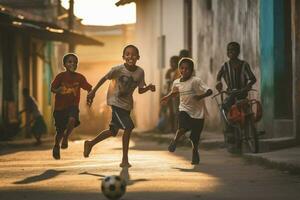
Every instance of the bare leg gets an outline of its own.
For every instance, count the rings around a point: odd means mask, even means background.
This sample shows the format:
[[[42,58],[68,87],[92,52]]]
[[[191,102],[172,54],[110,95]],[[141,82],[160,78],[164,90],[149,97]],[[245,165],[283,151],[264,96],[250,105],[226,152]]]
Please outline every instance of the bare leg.
[[[130,137],[132,130],[125,130],[122,138],[123,152],[123,156],[122,161],[120,165],[120,167],[131,167],[131,166],[128,161],[128,151],[129,147]]]
[[[41,143],[41,133],[34,133],[34,138],[35,136],[36,141],[35,145],[40,145]]]
[[[63,137],[62,141],[61,148],[64,149],[68,148],[68,138],[69,136],[72,132],[75,126],[75,121],[76,119],[74,117],[70,117],[68,121],[67,128]]]
[[[62,139],[64,134],[62,133],[64,132],[56,132],[55,138],[55,142],[54,146],[59,146],[60,148],[60,143]]]
[[[54,159],[60,159],[60,143],[63,137],[63,131],[59,132],[57,132],[55,136],[55,142],[52,153]]]
[[[199,141],[193,140],[191,140],[192,144],[192,149],[193,147],[192,152],[192,160],[191,164],[196,165],[197,163],[198,165],[200,160],[198,148],[199,144]]]
[[[169,145],[168,149],[170,152],[174,152],[176,149],[176,144],[184,133],[187,131],[183,129],[178,129],[174,138]]]
[[[94,139],[90,140],[86,140],[84,143],[84,157],[89,157],[89,155],[93,147],[93,146],[102,141],[114,135],[112,134],[111,130],[108,129],[101,132],[101,133],[97,135]]]
[[[181,137],[182,136],[183,136],[186,131],[187,130],[182,129],[178,129],[174,138],[175,145],[177,143]]]

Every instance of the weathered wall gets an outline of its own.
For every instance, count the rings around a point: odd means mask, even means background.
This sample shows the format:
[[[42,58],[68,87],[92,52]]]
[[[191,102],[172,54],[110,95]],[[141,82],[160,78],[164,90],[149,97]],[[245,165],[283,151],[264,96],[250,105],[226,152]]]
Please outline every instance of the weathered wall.
[[[193,34],[197,34],[193,37],[193,42],[197,49],[193,52],[193,56],[196,60],[197,64],[196,74],[201,77],[211,88],[214,88],[216,80],[217,73],[223,63],[228,59],[226,55],[226,46],[228,42],[235,41],[241,44],[241,51],[240,58],[247,61],[253,69],[258,81],[253,88],[257,89],[260,88],[259,47],[259,7],[258,0],[228,0],[224,1],[216,0],[194,0],[193,3],[194,8],[193,21]],[[208,126],[212,128],[216,127],[216,121],[219,125],[220,122],[218,110],[216,104],[211,99],[207,99],[207,103],[210,114],[208,122]]]
[[[144,94],[135,94],[134,98],[135,102],[135,108],[134,112],[136,117],[136,125],[139,130],[148,130],[154,128],[158,120],[159,102],[159,90],[161,69],[159,67],[159,37],[162,33],[160,24],[161,16],[160,7],[161,5],[159,0],[136,0],[137,11],[136,34],[136,40],[135,44],[140,48],[140,59],[137,64],[143,68],[145,72],[145,76],[146,84],[151,83],[157,85],[157,92],[148,92]]]

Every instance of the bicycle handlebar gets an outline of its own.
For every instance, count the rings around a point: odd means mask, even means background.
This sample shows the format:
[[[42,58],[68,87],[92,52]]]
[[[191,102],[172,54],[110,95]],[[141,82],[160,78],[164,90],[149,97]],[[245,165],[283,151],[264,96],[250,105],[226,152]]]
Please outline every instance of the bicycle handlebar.
[[[242,92],[244,92],[248,91],[246,92],[253,91],[257,92],[257,90],[253,89],[246,89],[242,88],[244,89],[236,90],[236,89],[231,91],[227,91],[225,90],[221,91],[210,98],[212,98],[212,99],[216,97],[217,96],[221,95],[222,94],[232,95],[233,94],[238,94]]]

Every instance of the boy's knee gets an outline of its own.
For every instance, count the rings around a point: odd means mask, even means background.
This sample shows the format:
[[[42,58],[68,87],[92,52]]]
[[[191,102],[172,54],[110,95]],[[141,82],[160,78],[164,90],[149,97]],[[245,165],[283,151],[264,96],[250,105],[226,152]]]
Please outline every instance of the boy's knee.
[[[111,136],[115,137],[117,134],[119,130],[119,129],[114,126],[110,126],[109,128]]]
[[[183,128],[179,128],[178,131],[181,133],[183,133],[187,132],[187,129]]]
[[[131,134],[133,129],[129,128],[131,129],[126,129],[124,130],[124,134],[129,135]]]
[[[68,121],[68,127],[72,126],[73,128],[75,126],[76,120],[74,117],[70,117]]]

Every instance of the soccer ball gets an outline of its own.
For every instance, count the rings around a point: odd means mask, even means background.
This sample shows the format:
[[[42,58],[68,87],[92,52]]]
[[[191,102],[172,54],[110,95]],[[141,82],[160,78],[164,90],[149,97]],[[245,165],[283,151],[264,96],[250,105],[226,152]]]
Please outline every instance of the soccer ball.
[[[102,181],[101,188],[102,192],[108,199],[115,200],[120,198],[126,191],[126,181],[119,176],[113,175],[111,176],[106,176]]]

